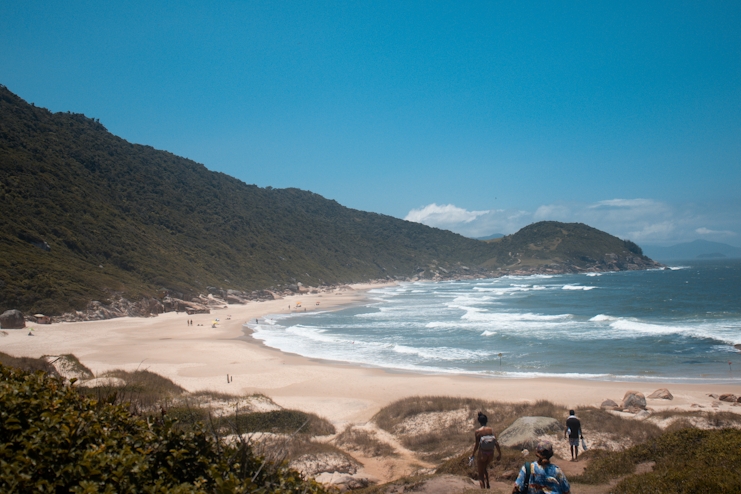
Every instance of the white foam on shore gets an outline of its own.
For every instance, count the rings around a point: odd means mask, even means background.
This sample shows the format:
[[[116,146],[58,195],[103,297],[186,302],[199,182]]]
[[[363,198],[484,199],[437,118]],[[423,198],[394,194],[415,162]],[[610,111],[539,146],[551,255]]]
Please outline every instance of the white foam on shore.
[[[589,280],[572,275],[558,275],[563,279],[537,284],[534,276],[511,277],[466,282],[412,283],[381,289],[373,297],[376,302],[359,311],[357,307],[335,319],[318,318],[315,326],[305,318],[291,330],[290,322],[282,332],[276,323],[257,326],[255,336],[269,346],[311,357],[420,372],[477,374],[507,377],[569,377],[585,379],[620,380],[629,377],[592,371],[610,368],[625,369],[625,360],[612,352],[639,357],[647,351],[657,350],[645,372],[659,380],[670,381],[663,373],[704,373],[710,356],[735,351],[731,345],[741,343],[741,325],[733,308],[685,317],[667,312],[654,312],[640,298],[640,285],[633,285],[632,273],[617,273],[613,276],[597,278],[605,273],[588,273]],[[575,347],[587,357],[580,362],[566,363],[555,352]],[[498,373],[495,356],[499,351],[508,355],[510,368]],[[645,317],[627,317],[609,313],[634,311]],[[627,293],[626,305],[614,304],[613,294],[620,297]],[[566,373],[572,365],[577,368],[587,365],[584,373]],[[672,301],[671,281],[666,281],[667,301]],[[630,376],[632,380],[652,380],[646,376]],[[601,288],[587,297],[579,293]],[[285,317],[307,317],[311,314],[293,314]],[[604,352],[604,360],[590,352]],[[678,381],[691,381],[691,377],[680,377]],[[579,345],[590,341],[588,349]],[[565,311],[573,308],[574,314]]]

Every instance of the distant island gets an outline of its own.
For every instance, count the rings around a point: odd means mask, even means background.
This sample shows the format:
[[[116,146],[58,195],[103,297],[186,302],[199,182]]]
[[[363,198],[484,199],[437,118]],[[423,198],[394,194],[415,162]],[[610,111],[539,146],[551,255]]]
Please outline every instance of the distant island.
[[[483,240],[481,241],[491,240],[504,237],[506,235],[499,233],[495,233],[490,235],[482,237],[477,237],[476,240]]]
[[[644,246],[645,253],[651,257],[662,261],[673,260],[706,259],[721,258],[741,258],[741,249],[728,244],[698,239],[694,241],[682,243],[670,246],[658,246],[648,245]]]
[[[0,241],[4,246],[0,265],[0,312],[10,309],[56,316],[85,317],[88,313],[144,315],[180,307],[180,302],[211,296],[233,303],[270,299],[318,287],[373,280],[436,280],[523,274],[649,269],[660,265],[644,255],[639,246],[583,224],[542,222],[527,226],[515,234],[482,241],[384,215],[351,209],[311,192],[297,189],[261,188],[208,169],[202,164],[142,145],[132,144],[108,132],[99,121],[75,113],[55,113],[29,104],[3,86],[0,90],[0,206]]]

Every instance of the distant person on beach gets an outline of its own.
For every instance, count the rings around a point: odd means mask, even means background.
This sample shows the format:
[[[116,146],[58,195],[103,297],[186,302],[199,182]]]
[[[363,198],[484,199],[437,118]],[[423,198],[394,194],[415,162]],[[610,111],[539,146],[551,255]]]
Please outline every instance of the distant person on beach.
[[[538,459],[536,462],[527,462],[520,470],[513,489],[513,494],[517,493],[540,494],[570,494],[570,485],[566,477],[560,468],[556,465],[551,463],[550,459],[553,455],[553,447],[551,441],[540,441],[536,447],[535,453]]]
[[[475,431],[475,442],[473,452],[468,461],[475,461],[481,489],[489,489],[490,487],[488,472],[487,468],[492,463],[495,448],[498,454],[497,461],[501,460],[501,450],[492,428],[487,426],[488,418],[485,414],[479,411],[477,419],[481,427]]]
[[[568,438],[572,457],[571,461],[578,461],[579,439],[583,439],[580,420],[575,415],[575,410],[569,410],[569,416],[566,421],[566,427],[564,433],[564,438]]]

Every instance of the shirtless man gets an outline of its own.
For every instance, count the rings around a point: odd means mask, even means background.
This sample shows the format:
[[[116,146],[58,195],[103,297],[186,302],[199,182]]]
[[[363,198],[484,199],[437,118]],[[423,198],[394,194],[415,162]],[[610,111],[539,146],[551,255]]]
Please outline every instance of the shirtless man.
[[[488,417],[479,411],[477,419],[481,427],[475,431],[475,443],[473,452],[470,458],[472,461],[475,458],[480,486],[483,489],[489,489],[490,487],[488,472],[487,468],[493,459],[494,449],[486,449],[489,447],[486,444],[482,447],[482,438],[486,438],[483,442],[488,444],[490,436],[493,438],[494,444],[498,454],[497,461],[501,460],[501,451],[500,447],[492,429],[486,425],[488,421]]]

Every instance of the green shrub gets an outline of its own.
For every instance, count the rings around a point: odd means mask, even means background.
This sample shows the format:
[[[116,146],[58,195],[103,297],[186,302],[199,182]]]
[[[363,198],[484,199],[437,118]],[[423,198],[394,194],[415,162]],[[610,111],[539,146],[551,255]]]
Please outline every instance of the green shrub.
[[[235,427],[240,433],[265,432],[291,434],[297,432],[310,435],[323,435],[334,434],[336,431],[333,425],[325,419],[318,417],[317,415],[296,410],[276,410],[264,412],[254,412],[237,415]],[[235,418],[226,416],[219,420],[233,422]]]
[[[741,430],[735,429],[701,430],[692,427],[667,433],[620,453],[605,453],[593,459],[582,476],[571,478],[573,482],[597,484],[605,483],[613,478],[634,472],[636,465],[649,462],[656,462],[651,473],[628,476],[615,486],[614,492],[627,493],[703,493],[738,492],[741,488]]]
[[[250,450],[248,445],[243,443],[233,446],[224,445],[199,425],[185,431],[174,427],[174,421],[132,416],[124,406],[101,402],[79,394],[74,388],[41,372],[31,374],[0,365],[0,492],[147,493],[173,492],[178,493],[321,493],[325,490],[313,481],[305,481],[298,472],[265,461]]]

